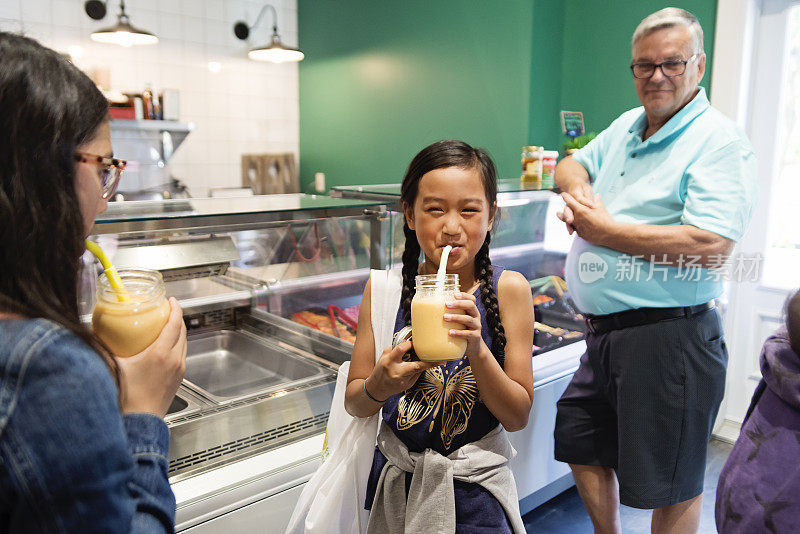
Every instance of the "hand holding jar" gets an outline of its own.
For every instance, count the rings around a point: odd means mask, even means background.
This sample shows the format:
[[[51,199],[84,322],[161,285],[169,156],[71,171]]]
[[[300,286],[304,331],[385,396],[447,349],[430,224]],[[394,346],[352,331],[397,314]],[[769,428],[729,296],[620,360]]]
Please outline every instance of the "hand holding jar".
[[[479,354],[482,348],[486,346],[481,335],[482,328],[480,314],[476,304],[476,297],[472,294],[464,292],[455,292],[453,296],[454,300],[446,304],[447,311],[444,315],[444,320],[459,325],[449,331],[449,336],[467,344],[464,354],[469,358],[473,358]]]
[[[166,324],[154,342],[141,352],[133,356],[125,358],[116,358],[121,372],[120,382],[122,391],[122,413],[133,413],[137,412],[152,413],[163,418],[166,414],[185,373],[187,347],[186,330],[181,308],[174,298],[169,298],[169,305],[171,310]]]
[[[93,331],[108,347],[116,358],[121,372],[120,381],[122,403],[121,408],[124,413],[142,412],[151,413],[163,418],[184,376],[187,346],[186,331],[181,308],[174,298],[166,300],[164,282],[159,272],[147,269],[121,269],[118,274],[125,289],[124,297],[113,287],[105,274],[98,278],[97,301],[92,318]]]
[[[382,401],[411,387],[417,380],[423,371],[439,365],[443,362],[432,362],[416,361],[408,362],[403,360],[403,355],[412,348],[412,341],[405,341],[395,346],[385,349],[373,369],[364,386],[371,396]]]

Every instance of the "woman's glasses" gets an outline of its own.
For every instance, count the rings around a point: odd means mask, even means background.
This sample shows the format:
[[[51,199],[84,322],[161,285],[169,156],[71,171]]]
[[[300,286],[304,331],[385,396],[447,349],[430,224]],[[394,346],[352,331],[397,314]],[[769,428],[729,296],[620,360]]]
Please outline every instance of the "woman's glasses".
[[[80,152],[76,152],[74,157],[77,162],[94,164],[101,167],[100,177],[102,189],[102,198],[107,199],[115,192],[122,174],[125,169],[127,162],[121,159],[111,158]]]

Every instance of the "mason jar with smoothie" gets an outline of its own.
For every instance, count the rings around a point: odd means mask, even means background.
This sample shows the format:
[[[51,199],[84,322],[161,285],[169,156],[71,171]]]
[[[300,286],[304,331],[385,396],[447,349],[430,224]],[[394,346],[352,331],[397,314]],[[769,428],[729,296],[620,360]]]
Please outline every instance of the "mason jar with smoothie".
[[[454,314],[458,313],[465,314],[464,310],[452,309],[446,310],[446,303],[454,300],[454,295],[459,289],[458,274],[432,274],[416,276],[416,291],[411,306],[411,321],[413,349],[421,361],[436,361],[459,360],[465,353],[467,343],[465,339],[450,336],[449,331],[455,329],[466,329],[463,324],[445,321],[443,317],[445,313]]]
[[[127,294],[126,299],[121,299],[119,291],[113,287],[105,273],[98,278],[97,291],[97,300],[92,317],[92,327],[95,333],[117,357],[130,357],[142,351],[155,341],[167,322],[171,308],[166,298],[164,282],[161,275],[158,271],[146,269],[119,269],[119,276]]]

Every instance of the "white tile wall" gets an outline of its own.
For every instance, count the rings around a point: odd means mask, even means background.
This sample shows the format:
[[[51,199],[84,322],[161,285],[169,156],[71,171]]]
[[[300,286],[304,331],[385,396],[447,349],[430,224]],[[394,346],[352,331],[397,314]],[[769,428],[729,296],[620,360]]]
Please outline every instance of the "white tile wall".
[[[233,24],[240,19],[252,25],[265,2],[257,0],[127,0],[125,9],[134,25],[156,34],[161,41],[155,46],[126,48],[92,42],[88,36],[94,29],[115,24],[119,5],[113,0],[108,1],[108,13],[103,21],[92,21],[83,10],[83,0],[0,0],[0,30],[20,31],[59,51],[66,52],[69,46],[78,44],[83,50],[82,56],[75,59],[75,63],[87,72],[97,68],[109,69],[112,89],[127,92],[140,92],[148,82],[158,89],[179,89],[181,120],[195,122],[195,129],[181,146],[169,164],[172,174],[188,185],[193,196],[205,196],[211,186],[239,186],[241,154],[256,152],[298,152],[299,142],[298,72],[296,64],[275,65],[250,61],[246,56],[247,48],[267,43],[271,30],[271,13],[265,13],[259,27],[253,30],[248,42],[239,41],[233,34]],[[297,0],[270,0],[277,11],[279,32],[284,43],[297,47]],[[212,60],[223,65],[219,73],[210,72],[207,65]]]

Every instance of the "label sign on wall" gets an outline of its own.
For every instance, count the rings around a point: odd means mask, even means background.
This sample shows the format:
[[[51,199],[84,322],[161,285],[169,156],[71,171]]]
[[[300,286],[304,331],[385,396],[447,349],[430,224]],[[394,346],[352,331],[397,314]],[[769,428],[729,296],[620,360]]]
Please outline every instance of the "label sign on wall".
[[[562,110],[560,113],[561,116],[562,132],[571,137],[577,137],[584,134],[585,130],[582,112],[570,111],[566,111]]]

